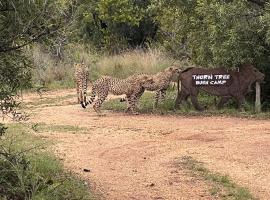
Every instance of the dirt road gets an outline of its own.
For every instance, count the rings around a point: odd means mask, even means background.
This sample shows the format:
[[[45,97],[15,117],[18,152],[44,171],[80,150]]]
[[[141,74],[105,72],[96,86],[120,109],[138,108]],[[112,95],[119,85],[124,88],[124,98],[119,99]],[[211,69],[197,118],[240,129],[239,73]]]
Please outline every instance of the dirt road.
[[[108,113],[103,117],[99,117],[90,109],[82,110],[79,105],[66,105],[60,106],[49,106],[33,109],[34,114],[30,121],[37,122],[43,122],[50,124],[72,125],[87,128],[87,133],[70,134],[62,132],[46,132],[41,135],[57,142],[54,149],[58,156],[63,159],[65,166],[81,176],[88,181],[94,191],[100,193],[105,199],[116,200],[136,199],[140,200],[149,199],[216,199],[209,192],[210,185],[205,181],[192,175],[185,170],[175,164],[182,156],[191,156],[202,163],[212,171],[228,174],[234,182],[249,189],[254,196],[260,199],[266,200],[270,199],[270,120],[262,120],[216,117],[196,117],[142,115],[134,116],[118,113]],[[83,172],[86,167],[91,172]]]

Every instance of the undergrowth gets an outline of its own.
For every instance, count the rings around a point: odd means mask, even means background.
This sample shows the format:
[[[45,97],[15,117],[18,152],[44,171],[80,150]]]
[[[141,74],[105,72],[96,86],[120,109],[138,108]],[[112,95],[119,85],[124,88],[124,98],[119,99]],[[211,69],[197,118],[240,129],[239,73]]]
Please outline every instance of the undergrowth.
[[[80,45],[70,44],[65,49],[65,53],[61,59],[53,57],[46,49],[38,45],[34,46],[28,53],[29,57],[31,57],[34,63],[35,67],[32,72],[33,76],[33,84],[35,88],[45,87],[49,89],[62,89],[75,87],[74,76],[74,63],[83,61],[89,69],[90,82],[92,82],[103,75],[107,75],[120,78],[125,78],[136,73],[146,73],[151,74],[156,73],[174,63],[175,65],[175,60],[166,55],[163,51],[156,49],[143,50],[143,49],[128,50],[119,54],[115,55],[99,54]]]
[[[27,126],[17,123],[19,124],[9,124],[5,134],[1,137],[0,144],[0,199],[7,200],[42,200],[87,200],[94,199],[89,192],[89,188],[78,178],[69,172],[64,171],[62,164],[60,163],[58,159],[46,150],[48,146],[48,141],[44,141],[30,133],[32,131]]]

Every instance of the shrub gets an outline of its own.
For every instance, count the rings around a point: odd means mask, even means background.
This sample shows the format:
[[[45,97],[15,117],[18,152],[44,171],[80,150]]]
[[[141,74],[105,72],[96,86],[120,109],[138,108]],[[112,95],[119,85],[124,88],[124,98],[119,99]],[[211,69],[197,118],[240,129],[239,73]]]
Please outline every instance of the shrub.
[[[62,164],[52,155],[44,150],[44,146],[39,139],[28,133],[29,129],[19,124],[14,125],[10,125],[5,138],[0,141],[0,199],[11,199],[15,200],[36,199],[42,199],[49,200],[54,199],[58,200],[77,199],[92,199],[91,195],[88,192],[89,189],[77,178],[71,174],[63,171]],[[37,146],[43,147],[43,151]]]

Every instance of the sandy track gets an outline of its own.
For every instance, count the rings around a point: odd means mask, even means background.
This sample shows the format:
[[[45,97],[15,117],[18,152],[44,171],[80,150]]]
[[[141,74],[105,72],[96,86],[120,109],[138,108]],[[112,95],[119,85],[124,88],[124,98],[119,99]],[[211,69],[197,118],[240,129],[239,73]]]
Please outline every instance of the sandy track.
[[[68,106],[49,107],[38,109],[31,121],[40,122],[45,122],[49,124],[66,124],[87,127],[89,134],[46,133],[42,135],[56,141],[55,152],[62,158],[66,167],[79,174],[89,182],[94,190],[103,194],[104,199],[213,199],[209,193],[209,184],[201,180],[191,176],[186,170],[176,167],[175,162],[183,156],[191,156],[200,161],[204,162],[209,169],[223,174],[227,174],[237,183],[250,189],[254,196],[266,200],[270,198],[270,120],[254,120],[234,118],[212,117],[193,117],[144,115],[132,116],[116,113],[109,113],[104,117],[97,117],[91,109],[83,111],[78,105],[66,105]],[[83,172],[83,168],[91,169],[89,173]]]

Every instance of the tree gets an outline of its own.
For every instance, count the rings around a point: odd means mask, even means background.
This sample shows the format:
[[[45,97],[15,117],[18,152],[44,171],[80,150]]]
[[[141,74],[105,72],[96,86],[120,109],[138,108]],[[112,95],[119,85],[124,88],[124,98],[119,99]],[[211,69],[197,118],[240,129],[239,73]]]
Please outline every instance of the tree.
[[[100,0],[96,1],[90,0],[81,0],[78,5],[76,21],[76,27],[78,30],[79,37],[93,44],[98,49],[114,52],[118,52],[122,49],[139,46],[143,46],[150,39],[154,39],[157,27],[147,9],[151,1],[133,0]]]
[[[0,37],[0,109],[5,113],[12,112],[17,105],[15,100],[19,90],[30,86],[31,76],[30,70],[31,68],[31,63],[25,55],[24,56],[23,48],[34,42],[44,42],[49,41],[48,38],[56,35],[66,22],[66,9],[68,9],[68,5],[65,1],[43,0],[36,0],[32,1],[22,0],[0,0],[0,30],[1,28]]]
[[[236,67],[240,64],[248,62],[254,63],[260,70],[266,74],[266,78],[262,90],[264,100],[269,99],[270,95],[270,78],[269,80],[270,70],[269,65],[270,59],[269,55],[270,51],[270,4],[262,0],[237,0],[227,1],[215,0],[211,1],[205,0],[182,0],[178,1],[172,0],[152,0],[151,8],[160,14],[156,16],[156,20],[159,25],[158,35],[162,38],[161,43],[179,59],[188,57],[193,62],[204,67],[219,66],[224,66],[228,68],[232,68]]]

